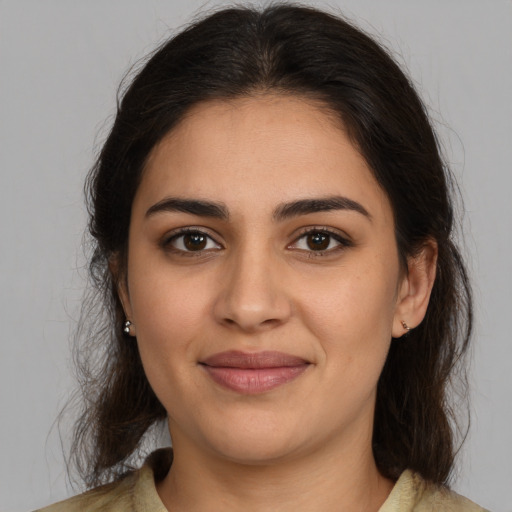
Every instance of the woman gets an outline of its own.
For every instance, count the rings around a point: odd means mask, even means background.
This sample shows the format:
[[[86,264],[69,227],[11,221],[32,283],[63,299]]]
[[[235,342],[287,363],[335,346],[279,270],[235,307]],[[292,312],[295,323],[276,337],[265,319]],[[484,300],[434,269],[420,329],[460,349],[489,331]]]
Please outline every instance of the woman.
[[[97,373],[86,373],[85,411],[76,431],[75,453],[92,491],[44,510],[172,510],[382,510],[484,510],[446,488],[456,451],[447,387],[467,349],[471,328],[471,295],[464,266],[451,237],[453,218],[449,174],[442,162],[435,137],[422,104],[406,77],[382,48],[350,24],[314,9],[280,5],[259,11],[241,8],[223,10],[189,27],[155,52],[125,91],[112,129],[89,179],[90,229],[95,245],[90,271],[97,289],[103,293],[110,321],[99,327],[94,342],[109,345]],[[140,470],[128,471],[147,430],[162,421],[167,422],[174,449],[154,452]]]

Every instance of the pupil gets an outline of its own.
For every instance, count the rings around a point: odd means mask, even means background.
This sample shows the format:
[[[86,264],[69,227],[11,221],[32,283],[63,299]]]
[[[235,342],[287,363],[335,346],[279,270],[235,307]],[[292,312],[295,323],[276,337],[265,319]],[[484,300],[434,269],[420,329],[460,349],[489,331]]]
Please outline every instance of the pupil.
[[[329,235],[322,233],[315,233],[309,235],[307,239],[308,247],[313,250],[323,250],[327,249],[329,245],[330,239]]]
[[[192,251],[195,251],[204,249],[206,245],[206,238],[204,235],[197,233],[193,233],[185,235],[184,240],[184,244],[186,248]]]

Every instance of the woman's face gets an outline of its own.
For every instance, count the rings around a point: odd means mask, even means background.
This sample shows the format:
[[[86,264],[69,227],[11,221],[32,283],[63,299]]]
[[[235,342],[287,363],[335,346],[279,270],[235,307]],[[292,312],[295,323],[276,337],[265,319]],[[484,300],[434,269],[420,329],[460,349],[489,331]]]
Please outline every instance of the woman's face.
[[[296,457],[324,447],[347,453],[355,446],[370,446],[377,383],[393,336],[403,335],[400,306],[406,288],[400,272],[391,207],[387,197],[343,129],[314,103],[292,97],[263,96],[200,104],[152,151],[133,204],[129,240],[127,287],[121,291],[128,318],[132,320],[144,367],[152,387],[167,411],[175,450],[199,450],[210,455],[253,464]]]

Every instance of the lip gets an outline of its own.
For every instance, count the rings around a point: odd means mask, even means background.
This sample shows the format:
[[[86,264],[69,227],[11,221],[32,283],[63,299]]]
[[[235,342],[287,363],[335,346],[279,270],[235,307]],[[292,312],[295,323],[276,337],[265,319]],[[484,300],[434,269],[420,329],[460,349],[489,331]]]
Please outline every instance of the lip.
[[[265,351],[257,353],[247,353],[239,351],[229,351],[211,355],[200,363],[207,373],[215,382],[223,387],[242,394],[258,394],[273,390],[299,377],[308,367],[310,363],[302,358],[284,353],[272,351]]]

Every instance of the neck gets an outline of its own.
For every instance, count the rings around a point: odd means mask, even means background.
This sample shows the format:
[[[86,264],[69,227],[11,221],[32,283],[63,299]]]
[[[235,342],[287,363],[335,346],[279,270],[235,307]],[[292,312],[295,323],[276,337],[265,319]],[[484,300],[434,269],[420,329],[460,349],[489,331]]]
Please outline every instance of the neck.
[[[249,512],[273,510],[298,512],[316,510],[326,512],[343,510],[349,512],[363,511],[376,512],[388,496],[394,484],[378,473],[371,449],[371,444],[361,438],[356,448],[352,442],[348,448],[334,449],[332,445],[323,449],[318,447],[310,453],[256,465],[229,461],[198,450],[182,449],[181,443],[175,443],[173,464],[166,478],[156,487],[165,506],[174,512],[196,512],[212,510],[212,506],[227,512],[243,510]],[[368,448],[361,451],[361,442]]]

